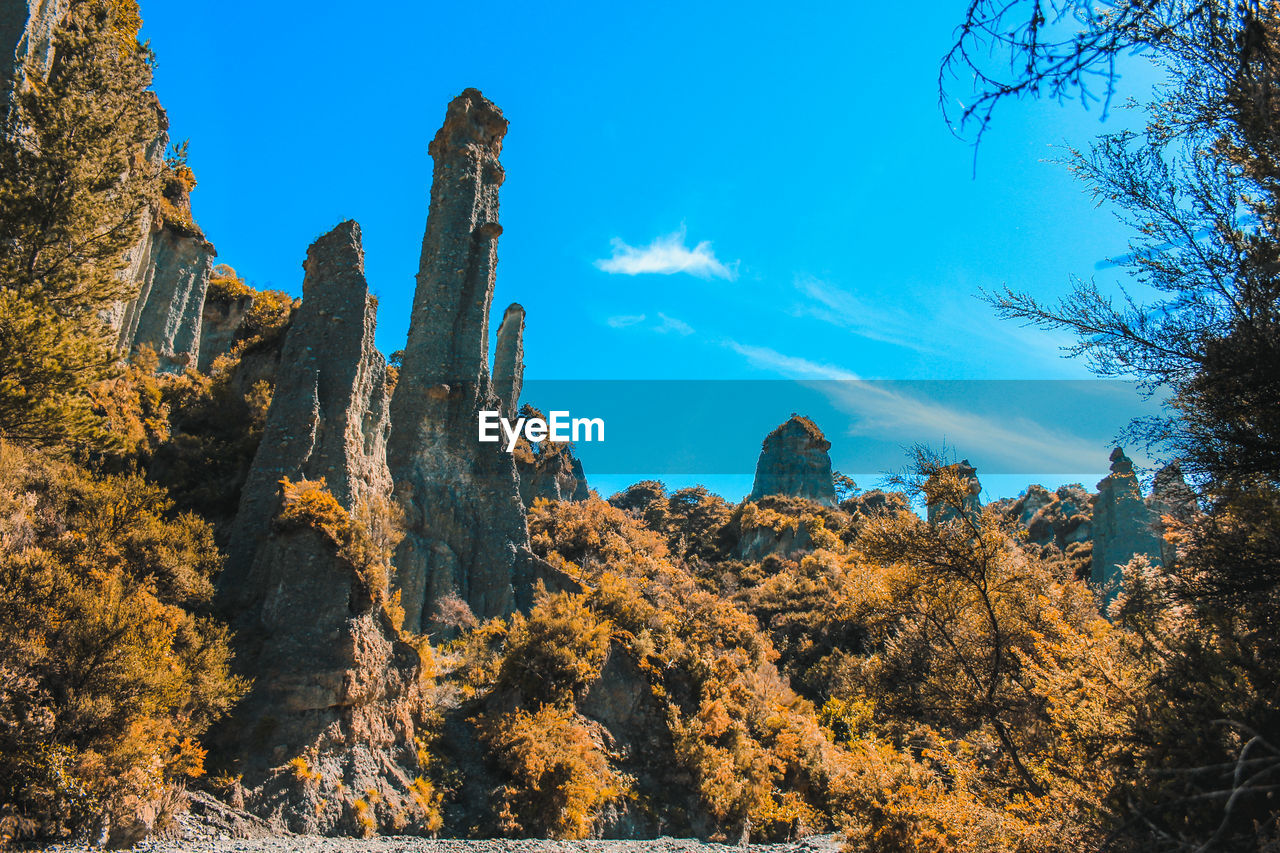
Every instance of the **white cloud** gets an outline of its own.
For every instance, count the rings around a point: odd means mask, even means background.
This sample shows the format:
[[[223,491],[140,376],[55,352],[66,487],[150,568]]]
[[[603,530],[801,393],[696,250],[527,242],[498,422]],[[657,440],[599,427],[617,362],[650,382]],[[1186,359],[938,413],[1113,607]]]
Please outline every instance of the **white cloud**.
[[[654,331],[665,334],[671,332],[684,336],[692,334],[694,330],[690,325],[677,318],[671,317],[663,313],[659,312],[658,316],[662,322],[654,328]]]
[[[744,344],[728,339],[724,344],[743,356],[754,366],[788,375],[789,378],[807,378],[845,380],[857,379],[856,375],[837,366],[815,362],[799,357],[785,355],[769,348]]]
[[[607,318],[606,324],[613,328],[624,328],[641,323],[648,318],[644,313],[637,315],[617,315]]]
[[[647,273],[665,274],[686,273],[701,278],[708,279],[713,277],[734,280],[736,276],[737,260],[727,265],[716,258],[709,241],[698,242],[691,250],[685,244],[686,232],[683,225],[679,231],[657,238],[646,247],[639,248],[631,246],[619,238],[614,238],[611,242],[613,253],[611,258],[596,260],[595,265],[606,273],[632,275]]]

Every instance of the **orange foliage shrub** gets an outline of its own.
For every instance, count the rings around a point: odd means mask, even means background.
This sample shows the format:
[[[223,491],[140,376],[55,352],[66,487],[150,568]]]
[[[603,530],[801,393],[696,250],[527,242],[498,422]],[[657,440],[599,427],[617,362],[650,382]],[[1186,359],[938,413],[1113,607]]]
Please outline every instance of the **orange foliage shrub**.
[[[601,808],[624,794],[626,781],[611,767],[598,734],[567,708],[544,704],[534,714],[522,708],[487,725],[484,735],[493,756],[510,780],[497,792],[501,825],[505,833],[572,839],[587,837]]]

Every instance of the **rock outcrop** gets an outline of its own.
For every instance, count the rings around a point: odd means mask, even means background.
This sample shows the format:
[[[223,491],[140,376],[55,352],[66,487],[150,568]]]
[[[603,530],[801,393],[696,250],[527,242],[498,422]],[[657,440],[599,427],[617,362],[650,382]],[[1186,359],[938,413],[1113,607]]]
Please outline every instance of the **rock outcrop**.
[[[526,457],[518,456],[517,463],[521,500],[526,507],[532,506],[533,502],[539,498],[557,501],[585,501],[591,496],[581,462],[568,446],[545,445],[539,451]]]
[[[477,441],[478,411],[499,409],[504,403],[494,389],[488,366],[488,328],[497,259],[499,189],[505,177],[499,158],[508,123],[499,110],[476,90],[468,89],[450,103],[445,121],[428,149],[435,162],[429,211],[407,344],[392,409],[392,428],[386,452],[398,502],[405,508],[406,535],[396,553],[397,577],[408,629],[420,633],[430,624],[435,602],[451,592],[459,594],[480,619],[509,613],[530,599],[530,558],[527,529],[514,459],[498,444]]]
[[[830,507],[836,506],[836,499],[831,461],[828,452],[831,446],[819,428],[808,418],[794,414],[787,421],[775,429],[765,438],[757,464],[753,488],[749,500],[757,501],[767,496],[799,497]]]
[[[981,510],[981,484],[976,475],[977,469],[965,459],[947,466],[943,469],[953,472],[963,483],[967,484],[967,492],[962,505],[965,513],[975,513]],[[956,508],[952,505],[940,501],[928,503],[926,510],[927,520],[931,523],[942,523],[956,517]]]
[[[1162,565],[1173,566],[1177,557],[1175,544],[1165,540],[1166,516],[1174,522],[1186,522],[1197,512],[1198,504],[1196,494],[1186,481],[1179,463],[1173,462],[1160,469],[1154,476],[1151,494],[1147,500],[1148,509],[1152,517],[1156,534],[1160,541]]]
[[[1162,562],[1161,543],[1154,529],[1152,514],[1144,500],[1132,463],[1119,447],[1111,453],[1111,474],[1098,483],[1099,492],[1095,499],[1092,524],[1093,544],[1091,582],[1107,604],[1120,590],[1122,579],[1121,568],[1137,555],[1145,555],[1156,563]]]
[[[420,660],[414,648],[402,640],[386,606],[385,565],[379,578],[331,527],[336,523],[324,510],[300,509],[297,514],[321,513],[313,523],[282,514],[281,479],[324,481],[335,502],[369,532],[377,525],[370,513],[387,510],[390,485],[384,457],[388,413],[385,360],[374,347],[375,303],[365,284],[359,226],[347,221],[315,242],[308,252],[302,300],[285,339],[280,373],[265,429],[232,530],[227,567],[219,581],[218,602],[235,631],[238,669],[255,680],[251,691],[213,740],[235,773],[243,774],[247,808],[299,832],[359,831],[350,814],[322,803],[340,802],[343,790],[375,791],[380,810],[412,812],[410,787],[418,769],[414,746]]]
[[[1020,527],[1027,531],[1027,541],[1035,545],[1052,546],[1064,551],[1071,545],[1090,541],[1092,537],[1093,496],[1086,492],[1081,484],[1064,485],[1052,492],[1039,485],[1031,485],[1021,497],[1008,503],[1004,513]]]

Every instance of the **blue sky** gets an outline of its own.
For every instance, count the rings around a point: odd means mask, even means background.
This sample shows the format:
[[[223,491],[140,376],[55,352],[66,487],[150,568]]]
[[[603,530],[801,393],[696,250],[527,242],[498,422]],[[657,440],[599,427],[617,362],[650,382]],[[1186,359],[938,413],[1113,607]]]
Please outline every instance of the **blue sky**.
[[[197,218],[228,262],[255,285],[299,293],[307,244],[345,217],[363,225],[369,282],[381,299],[378,342],[386,353],[404,344],[432,168],[426,149],[450,99],[467,86],[479,87],[508,117],[496,310],[515,300],[527,309],[526,358],[529,379],[1071,379],[1088,377],[1083,365],[1059,358],[1060,338],[997,320],[974,293],[1006,283],[1047,296],[1065,291],[1071,274],[1093,275],[1100,261],[1126,252],[1128,236],[1054,159],[1054,145],[1079,144],[1137,118],[1032,101],[1004,106],[977,154],[947,130],[937,102],[937,69],[965,3],[924,3],[909,20],[893,4],[847,3],[476,4],[143,2],[144,32],[159,56],[155,88],[169,113],[173,139],[191,138],[190,161],[200,182],[192,200]],[[674,486],[702,479],[733,499],[748,491],[758,443],[743,448],[743,474],[665,479]],[[1120,94],[1141,97],[1150,89],[1151,72],[1132,62]],[[1095,470],[1037,473],[1042,482],[1101,477],[1109,448],[1101,446]],[[858,433],[853,414],[849,423],[822,424],[838,451]],[[1017,492],[1028,480],[983,480],[992,496]],[[605,494],[635,478],[628,474],[592,478]],[[753,410],[761,425],[782,422],[790,410]],[[944,438],[966,456],[963,428]]]

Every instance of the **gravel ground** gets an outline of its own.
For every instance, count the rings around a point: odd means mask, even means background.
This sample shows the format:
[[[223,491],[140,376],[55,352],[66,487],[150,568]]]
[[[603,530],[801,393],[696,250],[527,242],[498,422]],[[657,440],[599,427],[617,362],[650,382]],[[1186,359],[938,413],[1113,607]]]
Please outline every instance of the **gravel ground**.
[[[191,791],[189,809],[177,817],[166,838],[148,839],[134,848],[135,853],[840,853],[841,844],[836,836],[815,836],[786,843],[741,845],[708,843],[695,839],[665,837],[649,840],[605,840],[559,841],[540,839],[432,839],[413,836],[382,836],[366,839],[274,834],[266,822],[231,807],[207,793]],[[102,853],[101,849],[81,843],[46,846],[41,853]]]
[[[208,838],[145,842],[134,850],[149,853],[745,853],[837,853],[840,845],[833,836],[820,836],[789,843],[741,846],[706,843],[693,839],[662,838],[640,841],[618,840],[565,841],[509,839],[474,840],[452,839],[435,840],[415,837],[393,836],[364,839],[291,836],[256,839]],[[47,853],[88,853],[95,848],[67,846],[46,847]]]

